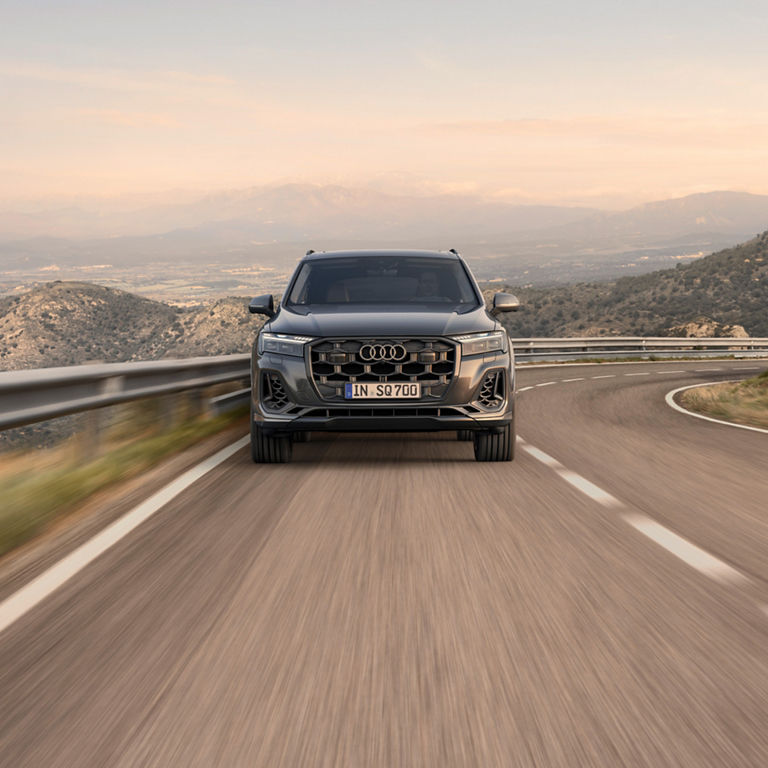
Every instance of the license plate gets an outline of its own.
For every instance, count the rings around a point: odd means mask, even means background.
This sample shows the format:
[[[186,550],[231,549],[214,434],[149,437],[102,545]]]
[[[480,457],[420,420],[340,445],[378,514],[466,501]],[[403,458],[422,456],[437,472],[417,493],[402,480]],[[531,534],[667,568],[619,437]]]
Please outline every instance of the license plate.
[[[388,383],[356,382],[345,383],[345,399],[417,399],[421,397],[421,383],[398,382]]]

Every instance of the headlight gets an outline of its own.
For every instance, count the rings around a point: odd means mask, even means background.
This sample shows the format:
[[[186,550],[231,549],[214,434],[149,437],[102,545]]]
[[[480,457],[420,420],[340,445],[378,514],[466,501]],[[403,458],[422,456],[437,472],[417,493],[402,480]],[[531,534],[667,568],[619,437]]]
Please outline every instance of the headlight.
[[[453,337],[461,343],[462,352],[462,356],[468,356],[496,352],[501,352],[506,351],[506,334],[502,331],[472,334]]]
[[[268,353],[300,357],[304,357],[304,346],[307,342],[312,341],[312,337],[287,335],[286,334],[264,333],[259,334],[258,349],[259,354]]]

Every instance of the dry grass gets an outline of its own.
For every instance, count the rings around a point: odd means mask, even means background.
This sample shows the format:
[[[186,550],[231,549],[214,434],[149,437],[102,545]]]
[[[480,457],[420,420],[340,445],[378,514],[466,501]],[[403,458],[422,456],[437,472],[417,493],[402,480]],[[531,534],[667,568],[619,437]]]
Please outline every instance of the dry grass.
[[[725,383],[713,386],[690,389],[682,393],[681,401],[683,405],[693,411],[716,418],[756,427],[768,428],[768,370],[755,377],[739,383]]]
[[[56,448],[0,456],[0,555],[28,540],[56,518],[72,510],[74,506],[95,492],[140,473],[164,457],[177,452],[227,427],[242,418],[246,409],[240,409],[212,418],[188,418],[166,430],[147,423],[155,405],[138,405],[129,410],[126,417],[114,424],[98,455],[84,460],[82,440],[77,437]]]

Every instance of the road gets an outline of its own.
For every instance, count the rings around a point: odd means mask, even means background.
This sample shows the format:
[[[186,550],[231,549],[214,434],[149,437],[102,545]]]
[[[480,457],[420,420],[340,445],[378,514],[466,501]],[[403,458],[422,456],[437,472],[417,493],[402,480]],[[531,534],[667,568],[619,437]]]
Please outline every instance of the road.
[[[191,486],[0,634],[0,765],[5,766],[629,766],[767,766],[768,749],[768,435],[697,420],[668,408],[665,393],[691,383],[750,376],[755,362],[668,362],[629,365],[536,367],[519,371],[517,457],[512,464],[477,464],[470,445],[446,435],[315,435],[310,443],[297,445],[290,466],[254,466],[243,449]]]

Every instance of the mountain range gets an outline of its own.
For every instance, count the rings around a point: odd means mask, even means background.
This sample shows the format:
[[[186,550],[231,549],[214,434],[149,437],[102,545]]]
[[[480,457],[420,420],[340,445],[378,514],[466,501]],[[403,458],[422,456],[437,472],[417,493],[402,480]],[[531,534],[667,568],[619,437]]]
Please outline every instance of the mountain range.
[[[485,286],[486,296],[505,288],[518,294],[522,304],[521,312],[501,316],[512,337],[547,336],[654,335],[735,335],[768,336],[768,231],[745,243],[670,269],[616,280],[540,289],[495,284]],[[118,290],[82,282],[51,281],[19,295],[0,297],[0,370],[58,366],[100,361],[112,362],[248,352],[261,322],[247,312],[248,297],[222,298],[206,306],[180,308]]]
[[[173,205],[154,205],[131,210],[72,207],[54,210],[0,211],[0,261],[6,274],[23,274],[26,281],[36,270],[105,264],[124,269],[159,263],[193,265],[217,263],[255,264],[284,270],[309,247],[326,250],[341,247],[459,247],[482,279],[500,279],[537,285],[596,279],[649,271],[682,258],[694,258],[750,237],[768,227],[768,196],[736,192],[713,192],[651,203],[620,212],[553,206],[521,206],[464,195],[396,196],[365,189],[292,184],[219,193]]]

